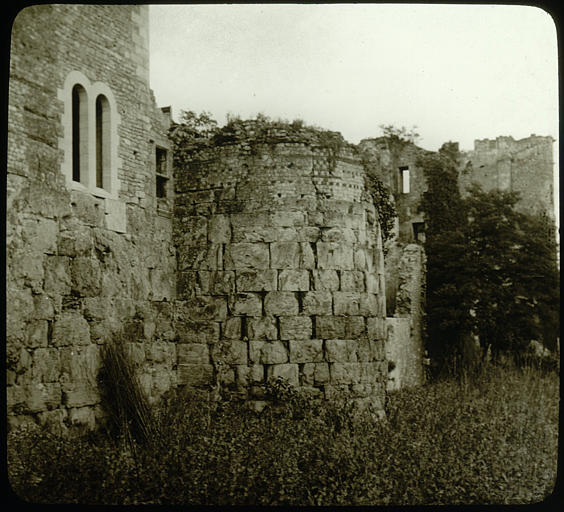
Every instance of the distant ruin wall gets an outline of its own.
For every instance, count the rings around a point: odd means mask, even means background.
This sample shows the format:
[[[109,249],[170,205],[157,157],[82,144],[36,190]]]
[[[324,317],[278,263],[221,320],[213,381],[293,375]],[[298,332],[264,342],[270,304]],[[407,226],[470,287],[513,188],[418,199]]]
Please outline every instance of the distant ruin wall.
[[[385,305],[382,246],[376,212],[364,189],[364,171],[355,154],[345,147],[335,154],[331,150],[295,140],[284,142],[284,134],[278,134],[276,142],[267,143],[253,142],[253,124],[249,123],[240,140],[195,153],[186,168],[177,170],[176,182],[177,190],[174,233],[178,256],[178,299],[185,301],[192,325],[192,339],[178,345],[178,384],[204,385],[216,379],[255,400],[261,399],[260,384],[270,377],[285,377],[290,383],[318,396],[330,397],[335,393],[345,393],[382,411],[387,373],[384,345],[384,325]]]
[[[553,146],[554,140],[551,136],[539,136],[533,135],[524,139],[516,140],[511,137],[499,137],[494,140],[485,139],[475,141],[474,150],[463,153],[459,184],[463,193],[473,181],[479,183],[485,191],[498,190],[520,192],[522,198],[517,204],[517,208],[524,213],[546,214],[551,221],[555,219],[554,204]],[[471,166],[466,167],[469,162]]]

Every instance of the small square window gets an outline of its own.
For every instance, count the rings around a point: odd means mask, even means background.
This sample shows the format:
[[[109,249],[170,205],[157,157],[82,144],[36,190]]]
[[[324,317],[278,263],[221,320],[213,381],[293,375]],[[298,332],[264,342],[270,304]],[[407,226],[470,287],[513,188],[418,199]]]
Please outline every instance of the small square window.
[[[412,222],[413,230],[414,240],[420,243],[424,243],[425,241],[425,223],[423,222],[414,222],[413,224]]]

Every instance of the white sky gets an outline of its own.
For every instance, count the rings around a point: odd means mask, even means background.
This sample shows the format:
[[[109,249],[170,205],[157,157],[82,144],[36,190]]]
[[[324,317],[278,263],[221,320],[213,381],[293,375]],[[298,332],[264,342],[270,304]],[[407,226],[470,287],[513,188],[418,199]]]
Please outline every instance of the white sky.
[[[301,119],[309,124],[341,132],[348,141],[356,144],[363,138],[382,135],[378,125],[389,124],[410,128],[415,125],[421,136],[417,145],[435,151],[446,141],[458,141],[462,150],[472,149],[474,140],[508,134],[519,140],[532,134],[558,136],[558,68],[556,28],[550,15],[537,7],[509,5],[314,4],[274,4],[220,5],[150,5],[151,84],[159,106],[171,105],[176,120],[180,110],[207,111],[223,126],[227,112],[247,119],[260,112],[272,118]]]

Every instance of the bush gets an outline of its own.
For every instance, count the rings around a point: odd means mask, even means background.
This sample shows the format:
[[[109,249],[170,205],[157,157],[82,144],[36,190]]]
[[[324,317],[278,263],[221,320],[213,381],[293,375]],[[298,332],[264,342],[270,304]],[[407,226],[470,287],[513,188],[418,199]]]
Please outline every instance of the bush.
[[[543,374],[528,366],[523,369],[489,367],[475,380],[467,378],[437,382],[427,386],[390,393],[386,405],[387,421],[375,421],[369,410],[356,410],[349,401],[322,402],[297,392],[281,381],[270,383],[264,392],[273,402],[259,414],[235,397],[225,397],[217,404],[182,388],[169,394],[153,412],[154,431],[159,433],[157,442],[132,441],[133,447],[103,434],[72,440],[57,438],[39,430],[11,431],[8,438],[10,479],[17,493],[31,502],[98,504],[284,505],[375,505],[528,503],[543,499],[553,489],[556,470],[558,419],[558,382],[554,374]]]

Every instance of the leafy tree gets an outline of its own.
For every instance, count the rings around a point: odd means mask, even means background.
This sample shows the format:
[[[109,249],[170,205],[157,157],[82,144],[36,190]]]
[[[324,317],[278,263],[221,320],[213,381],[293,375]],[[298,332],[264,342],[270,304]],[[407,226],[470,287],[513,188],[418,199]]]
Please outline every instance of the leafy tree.
[[[503,352],[510,352],[515,355],[520,354],[533,339],[542,340],[547,346],[554,348],[559,325],[559,275],[556,263],[556,247],[553,233],[547,233],[541,217],[522,214],[514,209],[520,195],[515,193],[498,191],[485,192],[477,185],[473,185],[465,203],[469,215],[468,230],[470,267],[473,279],[473,297],[475,312],[475,330],[479,336],[481,345],[485,349],[491,347],[494,357]]]
[[[471,283],[468,272],[468,255],[466,233],[466,215],[463,202],[459,192],[457,180],[457,154],[453,145],[445,144],[438,153],[431,153],[420,156],[417,163],[424,171],[428,189],[423,195],[421,205],[426,221],[427,285],[427,345],[431,358],[439,364],[439,370],[450,364],[453,358],[461,357],[464,342],[471,332],[472,322],[470,312],[472,304]]]

